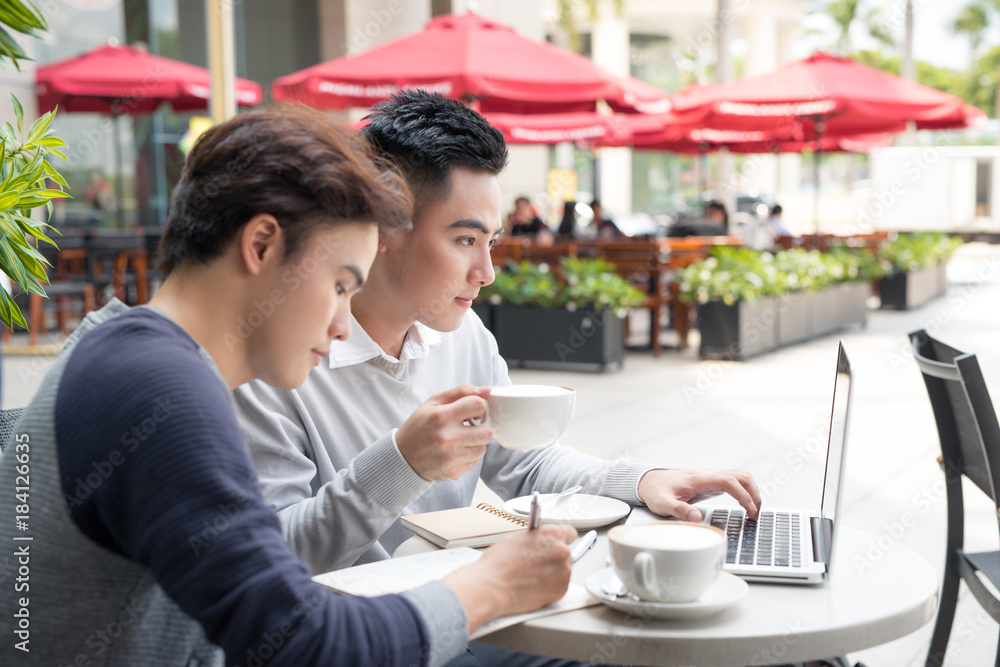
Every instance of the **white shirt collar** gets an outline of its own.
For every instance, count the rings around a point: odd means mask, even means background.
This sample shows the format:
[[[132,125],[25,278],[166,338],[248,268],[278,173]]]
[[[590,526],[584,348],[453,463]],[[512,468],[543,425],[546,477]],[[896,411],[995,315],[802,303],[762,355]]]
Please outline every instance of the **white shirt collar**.
[[[337,368],[360,364],[380,356],[394,362],[403,362],[413,359],[419,359],[429,356],[432,347],[441,342],[441,334],[418,322],[411,325],[405,336],[401,354],[398,360],[385,353],[380,347],[367,333],[352,315],[352,333],[347,341],[332,341],[329,359],[329,368]]]

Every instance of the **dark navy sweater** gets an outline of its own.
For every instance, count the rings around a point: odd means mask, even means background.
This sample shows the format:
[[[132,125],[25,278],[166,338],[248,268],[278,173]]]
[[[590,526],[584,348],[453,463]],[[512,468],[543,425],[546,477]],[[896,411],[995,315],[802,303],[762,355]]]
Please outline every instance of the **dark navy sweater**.
[[[369,599],[335,596],[311,581],[309,570],[285,545],[277,517],[261,497],[255,473],[233,411],[225,383],[201,353],[196,343],[174,323],[150,309],[136,309],[106,322],[84,336],[69,359],[57,393],[55,421],[61,483],[73,521],[85,535],[108,550],[148,567],[167,594],[204,628],[207,638],[225,650],[227,663],[283,665],[425,665],[429,648],[426,628],[412,603],[398,595]]]

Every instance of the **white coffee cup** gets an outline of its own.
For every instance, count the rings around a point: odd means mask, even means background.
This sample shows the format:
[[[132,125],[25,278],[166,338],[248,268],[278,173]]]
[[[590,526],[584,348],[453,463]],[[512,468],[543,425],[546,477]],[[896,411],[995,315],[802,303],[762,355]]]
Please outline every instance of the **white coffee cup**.
[[[487,401],[487,414],[486,423],[492,430],[494,438],[504,447],[525,450],[542,448],[552,444],[563,434],[571,419],[575,404],[575,391],[569,388],[545,385],[509,385],[493,387]]]
[[[630,592],[646,601],[678,603],[695,601],[714,583],[722,569],[726,546],[726,536],[722,531],[711,526],[696,523],[667,521],[647,524],[625,525],[612,528],[608,533],[612,562],[616,574]]]

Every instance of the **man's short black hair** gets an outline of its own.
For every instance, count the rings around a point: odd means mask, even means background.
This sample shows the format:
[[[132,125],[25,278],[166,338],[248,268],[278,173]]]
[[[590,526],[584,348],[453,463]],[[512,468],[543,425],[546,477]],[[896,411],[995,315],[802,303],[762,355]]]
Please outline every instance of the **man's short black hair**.
[[[388,100],[375,105],[367,118],[370,122],[360,131],[383,156],[394,162],[406,179],[415,199],[415,216],[424,205],[446,199],[449,195],[450,173],[455,167],[496,175],[506,167],[509,155],[502,133],[487,122],[480,114],[459,102],[436,93],[411,89],[399,92]]]
[[[780,215],[782,212],[782,206],[779,204],[775,204],[771,209],[770,213],[772,216],[775,215]]]

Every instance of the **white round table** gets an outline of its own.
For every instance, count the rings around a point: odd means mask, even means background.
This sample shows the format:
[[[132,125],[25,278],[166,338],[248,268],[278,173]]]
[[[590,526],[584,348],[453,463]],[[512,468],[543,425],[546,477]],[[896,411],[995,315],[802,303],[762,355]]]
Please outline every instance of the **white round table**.
[[[751,583],[749,593],[732,607],[707,618],[680,621],[652,619],[616,611],[601,605],[536,619],[484,636],[477,641],[513,650],[566,659],[630,665],[729,667],[736,665],[771,665],[825,658],[882,644],[917,630],[934,617],[938,598],[938,574],[926,559],[900,544],[889,544],[870,533],[839,525],[831,578],[823,585],[786,585]],[[574,565],[573,580],[582,585],[590,574],[606,566],[607,540],[603,532],[594,548]],[[434,546],[418,538],[402,544],[396,555],[414,553]]]

